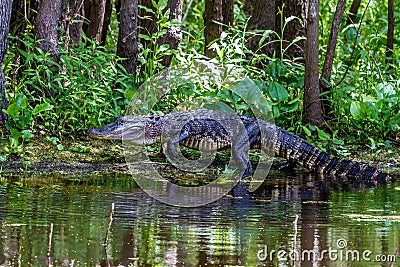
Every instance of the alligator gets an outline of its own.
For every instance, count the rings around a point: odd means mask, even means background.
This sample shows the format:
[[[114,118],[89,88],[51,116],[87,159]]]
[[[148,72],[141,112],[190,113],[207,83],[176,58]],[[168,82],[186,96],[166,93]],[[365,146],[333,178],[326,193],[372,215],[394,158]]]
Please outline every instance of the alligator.
[[[233,113],[205,110],[175,112],[166,115],[128,116],[118,117],[114,122],[102,127],[89,129],[87,133],[91,137],[97,139],[118,139],[129,140],[134,144],[143,146],[149,145],[163,141],[164,150],[168,150],[168,156],[173,159],[178,154],[176,149],[178,145],[203,151],[213,151],[226,149],[231,147],[232,155],[238,165],[244,168],[243,177],[252,176],[252,166],[247,154],[249,149],[261,149],[271,151],[277,156],[286,159],[289,163],[300,165],[312,171],[328,176],[369,179],[376,184],[389,182],[393,180],[389,175],[381,172],[374,166],[355,161],[340,159],[329,154],[302,138],[270,122],[243,115]]]

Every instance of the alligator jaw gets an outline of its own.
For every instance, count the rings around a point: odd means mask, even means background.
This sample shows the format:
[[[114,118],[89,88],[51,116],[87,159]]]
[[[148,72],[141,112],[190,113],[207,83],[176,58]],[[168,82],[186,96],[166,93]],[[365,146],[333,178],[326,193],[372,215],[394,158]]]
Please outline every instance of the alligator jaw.
[[[118,127],[117,123],[113,123],[109,124],[102,127],[96,128],[90,128],[87,133],[91,138],[98,139],[122,139],[122,127]]]
[[[136,117],[126,116],[117,118],[113,123],[97,128],[90,128],[87,133],[91,138],[98,139],[107,139],[128,140],[132,140],[134,144],[142,145],[146,143],[145,130],[146,120],[144,120],[144,117]]]

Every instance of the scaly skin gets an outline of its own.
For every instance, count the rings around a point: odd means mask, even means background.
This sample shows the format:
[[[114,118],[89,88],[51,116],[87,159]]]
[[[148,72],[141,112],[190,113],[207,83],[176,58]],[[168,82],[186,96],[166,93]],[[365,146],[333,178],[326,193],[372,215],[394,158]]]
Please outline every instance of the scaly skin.
[[[287,159],[289,162],[301,165],[310,170],[330,176],[342,176],[369,179],[377,183],[389,182],[393,179],[388,175],[369,165],[353,161],[339,159],[330,155],[298,136],[263,120],[241,115],[207,110],[197,110],[174,113],[163,116],[128,116],[117,118],[115,122],[99,128],[92,128],[88,130],[88,135],[93,138],[100,139],[120,139],[129,140],[138,145],[148,145],[163,141],[169,156],[173,159],[177,154],[176,146],[179,144],[189,148],[197,149],[203,151],[214,151],[232,147],[232,155],[238,165],[245,169],[243,176],[250,176],[252,172],[251,164],[247,156],[248,150],[252,148],[263,149],[269,155],[273,153],[277,156]]]

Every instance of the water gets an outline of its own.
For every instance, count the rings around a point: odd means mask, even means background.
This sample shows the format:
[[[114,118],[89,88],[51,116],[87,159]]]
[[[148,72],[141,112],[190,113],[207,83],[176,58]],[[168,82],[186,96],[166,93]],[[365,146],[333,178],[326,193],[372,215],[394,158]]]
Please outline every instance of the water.
[[[0,221],[1,229],[0,266],[102,266],[390,266],[391,255],[397,253],[400,237],[400,185],[396,183],[374,187],[367,183],[322,178],[306,173],[290,174],[271,171],[262,187],[248,201],[227,197],[200,208],[179,208],[160,203],[144,193],[128,175],[111,175],[69,178],[62,177],[44,178],[25,178],[3,181],[0,187]],[[400,259],[392,266],[399,266]],[[114,204],[114,214],[110,213]]]

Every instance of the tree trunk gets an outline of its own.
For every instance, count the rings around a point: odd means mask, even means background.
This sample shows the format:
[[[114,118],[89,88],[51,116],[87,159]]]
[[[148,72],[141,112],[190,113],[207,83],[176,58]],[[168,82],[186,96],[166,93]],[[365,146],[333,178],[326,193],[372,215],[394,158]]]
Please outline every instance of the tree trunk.
[[[152,13],[148,12],[144,9],[140,8],[138,11],[139,15],[139,20],[138,22],[141,27],[142,28],[138,29],[139,34],[148,35],[148,36],[152,36],[157,30],[156,22],[157,20],[156,16]],[[152,2],[151,0],[138,0],[139,4],[140,5],[152,10],[156,13],[155,7],[153,7]],[[150,47],[152,46],[151,42],[148,41],[141,38],[139,38],[139,42],[145,47]]]
[[[216,52],[210,49],[209,50],[209,46],[212,41],[219,39],[223,29],[222,25],[218,23],[223,23],[223,0],[205,0],[205,10],[203,14],[204,26],[205,27],[204,31],[205,43],[204,52],[206,56],[212,58],[216,56]]]
[[[307,38],[305,46],[305,67],[304,90],[304,100],[303,107],[304,111],[303,116],[303,124],[312,124],[321,127],[324,125],[323,116],[320,98],[319,81],[319,66],[318,57],[319,53],[318,46],[319,31],[318,30],[319,8],[319,0],[309,0],[308,17],[306,31],[307,29]]]
[[[346,21],[346,26],[351,25],[349,24],[354,24],[355,22],[359,7],[360,7],[361,0],[353,0],[348,16],[347,23]]]
[[[227,29],[227,27],[232,26],[234,21],[234,0],[223,0],[223,8],[222,13],[223,17],[223,21],[224,27],[223,25],[223,30]]]
[[[295,16],[302,20],[303,25],[296,19],[289,22],[286,26],[282,37],[285,41],[283,45],[283,49],[286,49],[287,47],[296,37],[305,36],[306,32],[305,27],[307,23],[307,0],[276,0],[276,14],[278,13],[278,9],[282,9],[283,4],[284,5],[283,14],[283,22],[282,22],[280,17],[276,15],[276,31],[280,33],[284,23],[285,19],[291,16]],[[304,58],[304,41],[300,41],[293,45],[286,50],[286,56],[293,58]],[[280,57],[282,52],[279,46],[279,43],[277,43],[277,56]]]
[[[244,7],[244,11],[247,16],[250,17],[247,28],[249,30],[271,30],[275,31],[275,1],[255,0],[246,0]],[[255,52],[259,49],[259,42],[262,37],[258,35],[254,36],[247,40],[247,48]],[[273,44],[267,45],[257,52],[271,56],[272,56],[275,48]],[[271,41],[269,38],[265,42]]]
[[[338,34],[340,26],[341,20],[342,20],[346,5],[346,0],[338,0],[336,10],[332,24],[329,40],[328,42],[326,55],[323,67],[322,76],[320,83],[320,89],[322,93],[324,93],[322,104],[325,118],[329,117],[329,114],[332,109],[330,102],[326,99],[329,95],[331,98],[331,88],[326,81],[330,81],[333,63],[335,52]]]
[[[62,12],[59,24],[64,31],[64,33],[67,39],[66,42],[66,46],[68,46],[71,39],[75,45],[79,45],[82,39],[82,35],[83,17],[84,17],[83,10],[83,0],[67,0],[69,1],[64,0],[62,3]]]
[[[58,49],[58,33],[57,28],[60,15],[61,11],[61,0],[43,0],[40,4],[39,8],[35,22],[35,34],[36,38],[39,42],[37,46],[39,48],[46,53],[47,52],[51,52],[51,57],[55,62],[59,56],[57,55]]]
[[[1,108],[7,110],[8,104],[6,97],[5,84],[5,79],[3,71],[3,66],[7,50],[8,44],[8,36],[10,21],[12,2],[11,0],[0,0],[0,94]],[[7,116],[0,109],[0,126],[4,127],[7,120]]]
[[[110,0],[106,0],[105,11],[103,24],[102,31],[101,41],[101,45],[104,46],[106,45],[108,31],[111,20],[112,8],[112,1]]]
[[[181,41],[182,39],[182,34],[180,26],[175,26],[177,27],[172,27],[168,29],[166,35],[161,39],[159,43],[162,45],[163,44],[167,44],[169,45],[169,49],[176,49]],[[167,9],[170,9],[169,20],[176,20],[181,21],[182,15],[182,10],[183,0],[169,0],[167,5]],[[172,59],[172,55],[167,55],[166,57],[165,55],[162,61],[162,65],[167,67],[170,66]]]
[[[387,36],[386,51],[387,63],[392,63],[393,65],[393,58],[394,38],[394,24],[395,20],[394,11],[394,0],[388,0],[388,27]],[[388,67],[391,68],[391,65]]]
[[[138,4],[137,0],[119,0],[119,7],[120,11],[119,16],[119,23],[120,21],[117,49],[117,55],[126,59],[121,63],[125,68],[128,73],[135,75],[136,73],[137,56],[138,52],[137,35],[138,11]]]
[[[104,23],[104,17],[106,6],[106,0],[91,0],[93,1],[86,0],[84,5],[85,13],[86,16],[89,21],[89,24],[84,29],[87,37],[93,40],[98,43],[101,43],[103,25]]]

